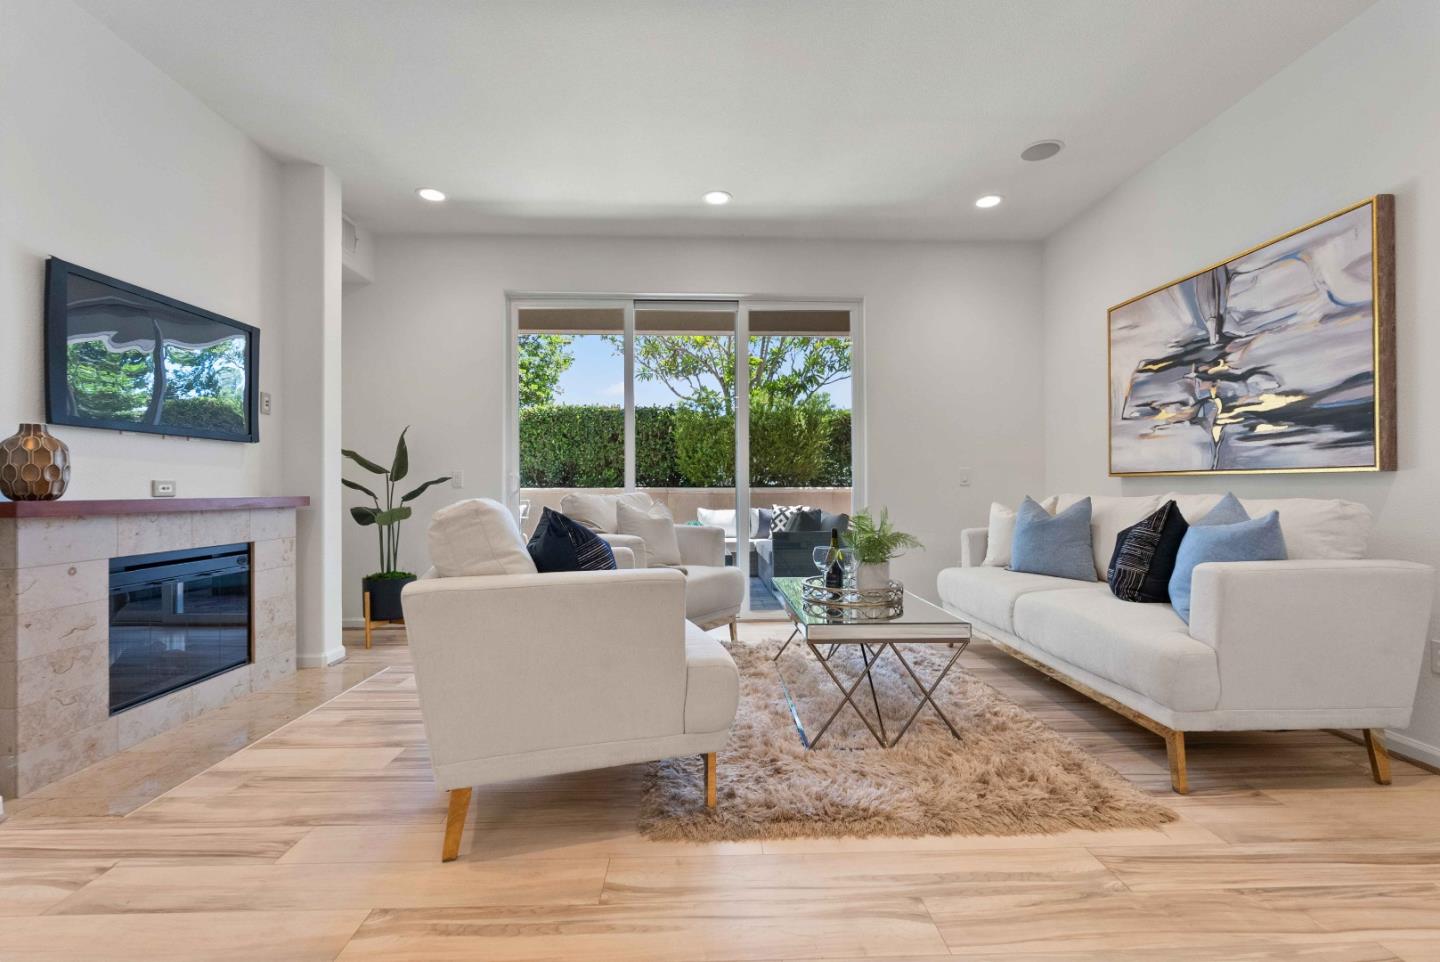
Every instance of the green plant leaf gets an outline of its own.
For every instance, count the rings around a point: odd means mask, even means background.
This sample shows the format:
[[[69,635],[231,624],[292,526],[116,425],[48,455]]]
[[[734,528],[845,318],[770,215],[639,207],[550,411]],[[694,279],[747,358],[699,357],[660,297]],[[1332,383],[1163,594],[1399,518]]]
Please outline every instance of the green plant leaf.
[[[350,513],[356,522],[363,526],[369,526],[377,523],[377,513],[375,509],[367,506],[355,506],[350,509]]]
[[[349,449],[342,449],[342,456],[347,457],[367,470],[377,474],[384,475],[388,473],[385,469],[354,451]]]
[[[390,481],[395,482],[402,480],[408,473],[409,465],[408,450],[405,439],[405,435],[408,430],[408,425],[400,434],[392,466],[390,470]]]
[[[362,485],[344,478],[341,481],[342,485],[361,492],[377,500],[378,502],[378,496],[370,489]]]
[[[450,476],[447,476],[428,481],[411,491],[403,495],[401,499],[402,504],[413,500],[418,497],[426,490],[430,487],[451,480]]]
[[[374,513],[375,523],[383,526],[387,526],[412,517],[413,511],[409,506],[401,506]]]

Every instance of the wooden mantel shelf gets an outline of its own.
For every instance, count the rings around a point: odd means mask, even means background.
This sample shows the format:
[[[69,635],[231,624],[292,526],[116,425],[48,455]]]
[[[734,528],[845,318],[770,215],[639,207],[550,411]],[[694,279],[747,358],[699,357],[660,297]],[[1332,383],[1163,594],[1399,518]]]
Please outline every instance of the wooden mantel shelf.
[[[218,511],[309,507],[309,496],[287,496],[281,497],[158,498],[106,500],[69,500],[13,502],[0,500],[0,519],[17,518],[87,517],[143,514]]]

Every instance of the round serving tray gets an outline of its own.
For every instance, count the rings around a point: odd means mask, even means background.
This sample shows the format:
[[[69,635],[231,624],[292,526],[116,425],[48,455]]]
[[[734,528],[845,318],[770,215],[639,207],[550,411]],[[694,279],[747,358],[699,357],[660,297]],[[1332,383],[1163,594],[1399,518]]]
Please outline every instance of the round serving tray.
[[[808,609],[815,613],[823,615],[838,615],[852,612],[865,617],[878,618],[897,617],[903,613],[904,588],[902,583],[891,580],[883,588],[863,590],[851,587],[836,589],[825,585],[823,577],[813,576],[804,579],[802,586],[802,597]]]

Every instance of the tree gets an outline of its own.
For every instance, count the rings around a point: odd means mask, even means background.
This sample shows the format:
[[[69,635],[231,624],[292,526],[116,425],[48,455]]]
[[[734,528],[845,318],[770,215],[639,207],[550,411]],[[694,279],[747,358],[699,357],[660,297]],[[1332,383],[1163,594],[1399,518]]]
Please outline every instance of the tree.
[[[562,375],[570,368],[574,360],[570,347],[572,336],[557,334],[525,334],[518,337],[519,405],[523,408],[553,403],[562,392],[558,385]]]
[[[684,404],[712,413],[732,415],[735,393],[735,357],[732,337],[716,335],[637,336],[635,352],[636,376],[641,381],[661,383]],[[849,338],[778,335],[763,335],[750,338],[750,398],[752,410],[803,404],[818,396],[825,386],[850,377],[851,351]],[[617,354],[623,353],[623,339],[616,335],[605,335]]]

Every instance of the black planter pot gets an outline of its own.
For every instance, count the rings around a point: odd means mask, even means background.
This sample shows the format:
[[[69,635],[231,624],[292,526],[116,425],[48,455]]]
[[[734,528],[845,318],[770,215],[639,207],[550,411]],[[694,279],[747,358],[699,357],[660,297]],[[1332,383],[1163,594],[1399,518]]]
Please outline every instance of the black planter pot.
[[[414,575],[404,578],[363,578],[363,591],[369,594],[370,598],[369,620],[374,621],[394,621],[404,619],[401,596],[404,587],[415,580]]]

